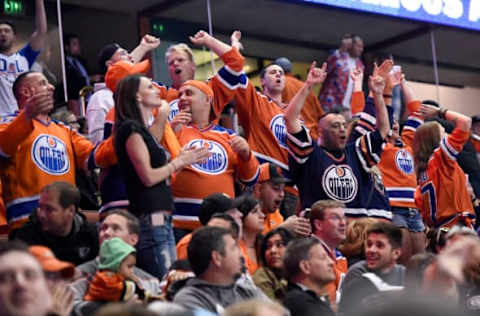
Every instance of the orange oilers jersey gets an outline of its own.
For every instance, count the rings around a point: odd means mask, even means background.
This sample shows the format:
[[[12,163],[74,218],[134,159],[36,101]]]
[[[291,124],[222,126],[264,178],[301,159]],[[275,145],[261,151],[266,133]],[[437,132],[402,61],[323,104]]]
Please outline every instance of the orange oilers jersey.
[[[310,92],[301,111],[301,115],[304,120],[304,124],[308,129],[312,138],[316,141],[319,135],[318,125],[319,119],[323,115],[323,110],[317,97],[311,92]],[[305,83],[289,74],[285,74],[285,87],[282,93],[282,99],[284,103],[289,103],[290,101],[302,87]]]
[[[251,153],[248,161],[241,160],[230,146],[230,141],[236,136],[234,132],[217,125],[211,124],[202,130],[190,124],[183,127],[177,134],[181,147],[194,148],[207,146],[212,154],[206,161],[188,166],[177,173],[171,187],[175,202],[174,223],[175,228],[192,230],[200,226],[198,219],[198,209],[204,197],[217,192],[222,192],[231,197],[235,197],[234,184],[236,179],[246,185],[251,186],[256,183],[259,175],[259,165],[257,159]]]
[[[471,200],[467,191],[466,178],[465,174],[459,166],[456,159],[463,146],[469,138],[470,133],[456,128],[449,136],[442,139],[439,147],[435,150],[430,159],[427,166],[427,170],[420,175],[418,180],[421,194],[419,198],[420,210],[425,222],[431,227],[437,228],[443,226],[452,226],[459,222],[460,219],[465,219],[467,226],[475,218],[475,214]]]
[[[402,141],[398,144],[386,143],[381,154],[381,159],[378,166],[382,174],[383,182],[389,198],[389,202],[392,207],[416,208],[414,195],[417,184],[417,180],[414,165],[414,158],[413,151],[411,147],[416,129],[423,122],[420,118],[413,116],[409,116],[402,131],[401,137]],[[363,134],[374,129],[376,124],[375,110],[370,98],[369,102],[365,103],[363,92],[353,92],[351,105],[353,114],[359,117],[358,124],[354,131]],[[414,113],[421,105],[420,101],[415,100],[410,102],[407,106],[409,113]],[[389,108],[389,117],[394,114]]]
[[[75,168],[85,168],[88,156],[94,147],[90,141],[61,123],[50,121],[45,124],[36,119],[28,121],[23,111],[13,115],[3,117],[0,126],[0,155],[4,157],[1,161],[0,175],[3,188],[3,195],[6,205],[7,217],[10,227],[14,226],[27,219],[29,215],[37,206],[40,191],[45,186],[55,181],[63,181],[75,184]]]
[[[276,209],[275,212],[271,213],[267,213],[265,214],[264,227],[263,233],[264,235],[278,226],[284,222],[284,218],[281,214],[279,209]]]
[[[229,88],[236,91],[234,100],[240,123],[243,127],[251,149],[254,153],[261,163],[266,162],[275,163],[283,169],[288,171],[288,158],[286,138],[286,128],[284,118],[283,105],[278,105],[267,96],[257,91],[244,73],[235,73],[231,71],[223,74],[225,79],[222,83]]]
[[[217,122],[223,109],[233,98],[234,92],[221,82],[225,81],[224,76],[228,76],[229,73],[238,73],[243,70],[244,62],[244,58],[235,47],[230,50],[221,56],[220,56],[225,65],[225,66],[220,69],[216,75],[208,80],[207,83],[212,89],[214,93],[213,108],[215,116],[215,122]],[[160,91],[160,96],[168,102],[170,106],[170,111],[169,120],[170,122],[179,111],[178,102],[179,95],[177,90],[173,88],[168,88],[162,85],[159,85]]]

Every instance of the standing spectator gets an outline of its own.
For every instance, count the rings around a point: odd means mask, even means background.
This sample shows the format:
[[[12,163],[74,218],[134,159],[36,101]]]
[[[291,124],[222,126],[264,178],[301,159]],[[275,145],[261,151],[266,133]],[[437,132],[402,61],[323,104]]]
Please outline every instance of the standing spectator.
[[[65,55],[65,62],[68,100],[68,109],[76,115],[80,116],[80,98],[79,93],[82,88],[90,85],[90,80],[87,68],[86,61],[81,56],[81,47],[79,38],[76,34],[66,33],[63,39]]]
[[[334,264],[335,279],[326,285],[326,290],[330,300],[332,307],[336,307],[340,296],[339,292],[343,278],[347,272],[347,260],[337,248],[346,238],[346,232],[347,224],[344,212],[345,204],[331,200],[319,200],[312,205],[310,215],[310,220],[312,227],[312,234],[320,240],[325,251]]]
[[[292,241],[287,247],[284,258],[284,266],[288,282],[288,290],[283,301],[284,306],[289,309],[292,316],[312,316],[316,315],[331,316],[335,315],[330,306],[327,298],[323,296],[325,285],[334,280],[335,276],[333,262],[325,251],[319,240],[315,238],[305,238]]]
[[[234,182],[238,180],[245,185],[250,186],[256,183],[259,173],[259,165],[246,140],[233,132],[216,124],[213,119],[215,115],[212,107],[215,96],[211,87],[202,81],[190,80],[183,84],[179,91],[180,95],[179,105],[182,113],[187,114],[190,118],[187,123],[180,127],[176,134],[180,145],[192,149],[198,147],[207,147],[211,156],[201,163],[191,165],[178,172],[172,185],[172,189],[175,199],[175,225],[177,238],[184,232],[200,227],[198,220],[198,209],[204,197],[216,192],[223,192],[230,196],[235,196]]]
[[[89,135],[89,139],[96,144],[104,139],[104,132],[105,118],[107,114],[114,106],[113,91],[108,88],[104,82],[94,83],[94,93],[90,98],[87,106],[86,115],[88,123]],[[98,56],[98,66],[101,74],[105,75],[109,66],[114,64],[119,61],[128,61],[134,63],[138,63],[148,52],[157,48],[161,44],[159,39],[147,34],[142,39],[139,45],[130,53],[119,45],[115,43],[105,45],[100,52]]]
[[[319,100],[323,108],[327,111],[338,106],[343,106],[349,109],[353,87],[353,81],[350,77],[350,72],[358,68],[360,68],[363,72],[364,66],[360,58],[363,52],[363,40],[357,35],[346,34],[343,38],[340,48],[334,51],[334,53],[327,59],[327,72],[328,74],[319,94]]]
[[[311,92],[310,92],[302,109],[301,114],[306,126],[309,129],[311,137],[316,141],[319,135],[318,126],[319,118],[323,115],[323,110],[317,97]],[[301,88],[303,86],[303,82],[295,77],[292,70],[292,64],[289,59],[282,57],[276,59],[274,63],[278,64],[284,70],[285,76],[285,87],[282,93],[282,100],[287,103],[290,101]]]
[[[260,246],[260,259],[262,266],[256,271],[252,277],[255,284],[258,287],[272,300],[282,301],[285,295],[287,288],[287,280],[285,279],[284,258],[285,251],[288,244],[293,238],[293,235],[287,230],[283,228],[278,228],[268,232],[263,239]]]
[[[285,186],[290,180],[283,176],[282,169],[278,166],[272,163],[263,163],[260,167],[260,174],[258,182],[254,188],[254,194],[256,198],[260,200],[260,204],[265,215],[263,234],[265,234],[275,228],[282,227],[292,232],[292,233],[302,237],[310,235],[310,224],[307,219],[292,215],[285,220],[280,211],[280,208],[285,195]]]
[[[35,0],[35,30],[31,36],[28,44],[19,51],[13,51],[13,47],[16,37],[16,30],[15,26],[12,22],[4,20],[0,21],[0,61],[2,65],[0,72],[0,116],[15,113],[18,109],[17,99],[14,95],[12,88],[15,81],[20,74],[29,71],[44,45],[47,31],[47,22],[44,4],[44,0]]]
[[[49,64],[51,60],[52,52],[52,48],[51,44],[47,44],[45,48],[40,55],[40,60],[35,61],[31,68],[32,71],[43,73],[47,79],[52,85],[56,86],[58,82],[57,79],[56,75],[49,69]]]
[[[80,201],[80,193],[78,189],[70,183],[62,182],[54,182],[43,188],[40,194],[37,210],[33,213],[29,220],[24,226],[10,234],[10,239],[18,239],[23,241],[30,245],[42,245],[51,248],[58,259],[71,262],[77,265],[95,258],[98,252],[98,239],[95,225],[87,221],[85,216],[79,212],[78,205]]]
[[[452,226],[458,223],[468,226],[472,224],[475,217],[472,203],[467,190],[466,176],[456,161],[458,155],[470,136],[471,118],[456,112],[443,108],[439,108],[423,103],[418,112],[424,117],[438,117],[456,122],[456,126],[451,134],[446,136],[444,128],[436,122],[428,122],[417,128],[413,142],[413,148],[415,163],[415,170],[419,183],[420,196],[417,202],[425,222],[429,227]]]
[[[52,299],[48,289],[46,280],[40,264],[29,251],[27,246],[22,243],[13,242],[0,244],[0,315],[5,316],[47,316],[52,303]]]
[[[388,223],[379,222],[367,228],[367,237],[365,245],[366,260],[359,262],[350,268],[344,280],[341,290],[341,298],[339,306],[339,313],[349,315],[354,312],[359,308],[363,307],[372,302],[372,296],[383,292],[399,290],[403,289],[405,278],[405,267],[397,264],[397,261],[401,255],[402,237],[402,233],[400,229]]]
[[[5,118],[0,126],[0,155],[4,158],[1,163],[0,174],[3,187],[3,194],[4,200],[7,205],[7,217],[11,228],[19,227],[26,221],[29,215],[36,207],[38,203],[38,196],[42,188],[55,181],[63,181],[75,184],[75,168],[86,168],[86,160],[94,147],[88,140],[66,126],[53,122],[48,114],[53,107],[53,92],[54,88],[47,80],[43,74],[32,72],[28,72],[18,76],[13,89],[21,111],[17,114]]]
[[[153,86],[151,80],[143,76],[131,75],[121,80],[116,89],[116,96],[115,101],[116,107],[115,116],[116,128],[114,137],[117,156],[124,175],[127,191],[130,211],[140,219],[141,227],[140,240],[138,246],[138,266],[157,277],[161,278],[176,257],[173,233],[171,212],[173,208],[173,199],[170,188],[170,176],[188,165],[202,161],[210,155],[207,148],[189,149],[182,151],[178,157],[169,162],[169,156],[166,151],[156,140],[146,127],[153,119],[152,109],[158,108],[159,114],[153,123],[159,126],[158,130],[163,131],[169,110],[168,104],[163,100],[158,98],[157,91]]]
[[[383,78],[377,75],[370,78],[370,87],[374,94],[377,117],[377,123],[375,131],[366,134],[354,142],[347,144],[346,125],[345,118],[340,114],[333,112],[327,112],[320,120],[322,146],[315,144],[301,123],[299,115],[305,98],[314,85],[322,82],[326,75],[325,70],[325,63],[321,69],[312,66],[300,97],[289,105],[285,114],[290,158],[289,163],[291,175],[298,187],[303,208],[309,208],[315,201],[323,199],[333,199],[346,204],[345,214],[350,217],[371,216],[383,218],[391,220],[392,216],[388,202],[384,195],[384,189],[371,174],[371,168],[379,162],[383,144],[389,130],[388,116],[383,97],[383,92],[385,84]],[[321,179],[319,185],[311,185]]]
[[[174,302],[184,306],[190,309],[203,309],[214,313],[221,314],[225,308],[235,303],[251,299],[258,298],[262,299],[264,296],[258,288],[247,287],[241,283],[236,281],[241,275],[242,266],[241,253],[237,243],[231,235],[229,231],[223,228],[215,227],[203,227],[194,232],[192,239],[188,247],[188,255],[191,267],[196,277],[188,280],[185,286],[174,296]]]

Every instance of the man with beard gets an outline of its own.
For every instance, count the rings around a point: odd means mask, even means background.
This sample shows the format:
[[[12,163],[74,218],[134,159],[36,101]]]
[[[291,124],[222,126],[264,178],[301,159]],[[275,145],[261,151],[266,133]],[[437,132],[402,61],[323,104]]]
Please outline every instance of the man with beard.
[[[257,288],[247,287],[237,280],[241,275],[242,265],[240,248],[228,230],[220,227],[203,227],[194,232],[188,247],[188,254],[190,265],[196,277],[187,281],[185,287],[178,292],[174,298],[174,302],[190,309],[203,309],[217,314],[221,314],[225,308],[233,304],[243,301],[256,298],[262,299],[266,296]]]
[[[369,82],[370,90],[374,96],[377,118],[376,129],[359,138],[354,142],[347,144],[346,120],[344,116],[337,112],[327,112],[320,119],[319,125],[321,132],[321,145],[315,144],[300,120],[300,112],[305,99],[315,83],[315,76],[326,77],[325,69],[313,68],[310,72],[303,90],[299,92],[300,96],[295,103],[291,103],[285,112],[285,120],[287,131],[287,141],[289,152],[289,165],[291,178],[297,185],[299,189],[302,208],[309,208],[316,200],[332,199],[346,204],[345,215],[351,217],[370,216],[391,220],[392,216],[388,202],[383,194],[374,194],[376,190],[384,194],[383,183],[377,181],[371,170],[380,160],[380,156],[385,139],[390,128],[387,111],[383,97],[385,82],[381,76],[377,75],[371,77]]]
[[[24,72],[29,71],[44,45],[47,29],[47,22],[44,4],[44,0],[35,0],[35,29],[27,45],[17,52],[13,51],[13,47],[16,37],[15,25],[9,21],[0,21],[0,111],[0,115],[12,114],[18,110],[17,100],[14,96],[12,89],[13,84],[17,77]]]
[[[380,293],[402,290],[405,277],[405,267],[396,263],[401,254],[402,236],[401,229],[388,223],[378,222],[366,230],[367,238],[365,242],[365,250],[366,260],[358,262],[350,268],[344,280],[341,290],[341,298],[339,306],[339,313],[348,315],[350,312],[354,312],[360,307],[364,307],[377,302],[375,299]]]

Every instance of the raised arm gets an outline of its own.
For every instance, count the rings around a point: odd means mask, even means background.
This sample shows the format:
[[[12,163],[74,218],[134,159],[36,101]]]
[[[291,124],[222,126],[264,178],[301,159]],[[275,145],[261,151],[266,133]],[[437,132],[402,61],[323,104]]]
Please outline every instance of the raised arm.
[[[203,45],[205,46],[215,53],[216,55],[221,56],[232,49],[233,48],[229,45],[221,41],[210,35],[206,32],[202,30],[197,32],[194,36],[189,37],[192,43],[196,45]]]
[[[383,96],[385,85],[385,80],[379,75],[372,75],[369,79],[369,88],[371,93],[374,100],[377,118],[376,116],[376,127],[379,132],[384,140],[387,135],[390,129],[389,123],[388,114]]]
[[[462,131],[469,132],[471,127],[471,118],[467,116],[457,112],[443,108],[439,108],[426,104],[422,104],[419,109],[419,114],[425,118],[437,117],[442,118],[455,123],[457,128]]]
[[[286,127],[288,133],[293,134],[300,132],[301,128],[301,124],[300,115],[302,109],[305,101],[309,94],[312,90],[315,85],[323,83],[325,79],[327,74],[326,70],[327,64],[323,62],[322,68],[315,67],[317,62],[313,62],[311,66],[308,74],[307,79],[304,84],[294,97],[291,100],[284,114]]]
[[[35,30],[32,35],[30,39],[30,45],[33,50],[37,51],[41,50],[44,46],[47,30],[47,22],[45,8],[44,4],[44,0],[35,0]]]
[[[207,158],[210,154],[207,148],[196,148],[182,151],[178,157],[162,167],[158,168],[151,168],[150,155],[147,147],[143,139],[140,134],[134,133],[128,137],[126,144],[126,148],[128,156],[132,163],[139,178],[146,187],[150,187],[164,180],[170,176],[175,172],[180,170],[190,164],[199,162]]]
[[[140,62],[147,53],[157,48],[160,44],[160,39],[148,34],[147,34],[145,35],[144,35],[140,43],[130,54],[134,61],[134,63],[136,63]]]

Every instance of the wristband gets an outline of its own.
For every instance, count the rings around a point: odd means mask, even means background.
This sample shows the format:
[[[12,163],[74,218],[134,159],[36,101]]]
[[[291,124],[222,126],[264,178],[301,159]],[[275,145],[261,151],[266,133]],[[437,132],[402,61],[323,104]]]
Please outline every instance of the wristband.
[[[445,108],[440,108],[439,112],[438,113],[438,117],[442,119],[446,119],[446,115],[445,117],[447,111],[449,110]]]
[[[386,98],[391,98],[394,97],[390,94],[383,94],[383,97]]]

